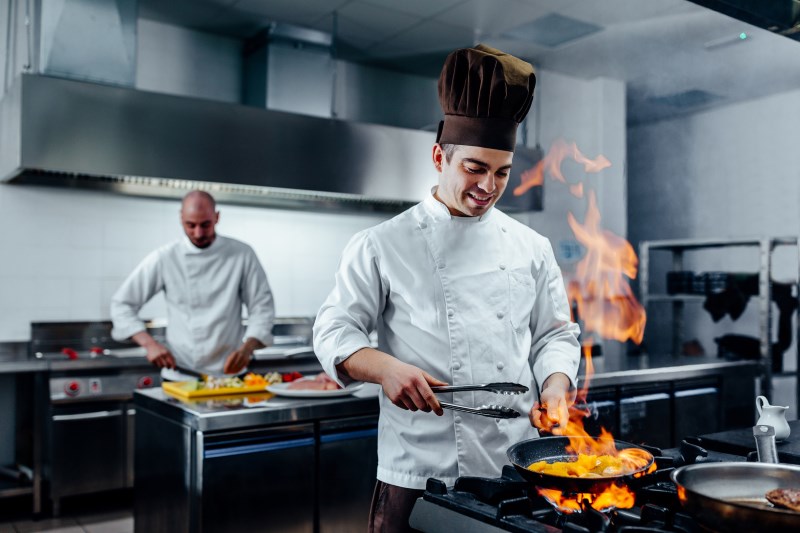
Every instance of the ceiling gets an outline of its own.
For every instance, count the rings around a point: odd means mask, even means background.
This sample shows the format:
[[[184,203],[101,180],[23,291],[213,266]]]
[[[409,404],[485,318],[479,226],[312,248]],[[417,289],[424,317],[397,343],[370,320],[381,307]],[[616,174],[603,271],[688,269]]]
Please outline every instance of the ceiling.
[[[800,42],[776,35],[683,0],[192,0],[139,0],[141,17],[243,39],[251,36],[275,21],[308,27],[335,34],[337,56],[350,60],[433,77],[437,76],[445,55],[454,49],[483,42],[526,59],[538,67],[586,79],[602,76],[624,80],[627,84],[629,123],[647,122],[755,98],[800,87]]]

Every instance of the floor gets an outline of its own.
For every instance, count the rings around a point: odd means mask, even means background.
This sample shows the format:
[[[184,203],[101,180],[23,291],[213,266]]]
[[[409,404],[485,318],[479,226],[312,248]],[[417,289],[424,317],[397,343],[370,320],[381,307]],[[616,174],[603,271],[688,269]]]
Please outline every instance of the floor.
[[[133,514],[129,511],[72,516],[54,519],[50,518],[37,521],[30,520],[9,522],[0,522],[0,533],[22,533],[45,532],[72,533],[132,533],[134,529]]]
[[[32,533],[36,532],[81,533],[133,533],[134,527],[131,493],[121,492],[69,498],[63,499],[61,517],[44,516],[37,520],[33,520],[31,514],[31,503],[29,499],[21,499],[17,502],[5,501],[0,504],[0,533]]]

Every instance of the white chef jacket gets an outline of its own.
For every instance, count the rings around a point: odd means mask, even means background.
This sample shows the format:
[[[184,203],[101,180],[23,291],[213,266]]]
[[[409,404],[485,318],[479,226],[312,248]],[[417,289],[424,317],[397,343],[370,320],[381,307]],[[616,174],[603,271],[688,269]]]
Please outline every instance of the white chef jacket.
[[[145,258],[116,291],[111,301],[111,315],[113,322],[112,337],[117,340],[124,340],[145,329],[145,324],[137,315],[144,303],[163,290],[165,294],[168,321],[166,337],[167,344],[178,365],[221,376],[226,357],[241,345],[244,339],[252,337],[267,345],[273,344],[271,331],[274,319],[274,302],[265,272],[251,247],[237,240],[217,235],[211,245],[204,249],[197,248],[185,236],[154,251]],[[248,308],[248,324],[246,329],[242,323],[242,303]]]
[[[496,404],[514,408],[522,414],[517,419],[495,419],[445,410],[444,416],[397,408],[381,393],[378,448],[378,480],[411,489],[423,489],[429,477],[437,477],[450,486],[458,476],[498,476],[507,460],[505,451],[513,443],[538,436],[527,416],[542,383],[553,373],[562,372],[575,382],[580,356],[577,325],[571,321],[564,284],[548,240],[494,208],[481,217],[455,217],[431,194],[421,203],[386,222],[356,234],[344,250],[334,288],[319,311],[314,328],[314,348],[326,372],[343,385],[335,366],[360,349],[370,346],[368,333],[378,327],[379,349],[454,385],[512,381],[532,387],[525,395],[507,396],[482,392],[439,394],[440,399],[469,406]]]

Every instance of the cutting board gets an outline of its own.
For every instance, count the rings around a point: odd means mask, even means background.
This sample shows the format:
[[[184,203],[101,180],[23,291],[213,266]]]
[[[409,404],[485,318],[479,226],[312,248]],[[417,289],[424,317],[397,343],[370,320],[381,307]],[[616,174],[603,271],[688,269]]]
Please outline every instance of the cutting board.
[[[229,387],[210,389],[196,389],[196,381],[184,381],[182,382],[166,382],[162,383],[162,388],[165,392],[188,399],[197,398],[253,393],[266,392],[266,385],[234,387]]]
[[[742,429],[725,431],[701,436],[702,446],[710,450],[745,456],[750,452],[756,450],[752,427]],[[800,421],[789,421],[791,432],[789,438],[776,444],[780,462],[794,464],[800,464]]]

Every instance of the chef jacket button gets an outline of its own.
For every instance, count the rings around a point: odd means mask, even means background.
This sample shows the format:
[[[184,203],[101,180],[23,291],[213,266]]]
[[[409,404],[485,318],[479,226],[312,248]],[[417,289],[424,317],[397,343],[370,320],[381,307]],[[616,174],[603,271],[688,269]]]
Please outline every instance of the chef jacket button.
[[[457,423],[461,423],[461,417],[459,416],[455,416],[454,418],[454,422]]]
[[[504,318],[505,315],[504,314],[502,311],[498,311],[496,314],[497,318],[500,319]]]
[[[453,370],[458,370],[461,368],[461,364],[458,362],[454,362],[452,366]]]
[[[505,227],[501,227],[502,232],[505,232],[503,233],[507,232],[507,229]]]
[[[424,222],[420,222],[419,224],[419,228],[421,229],[425,229],[427,228],[427,224]]]
[[[439,268],[440,270],[445,268],[445,263],[442,262],[437,265],[438,270]]]
[[[499,267],[501,270],[505,270],[506,269],[506,265],[504,264],[500,264]]]
[[[447,310],[447,314],[449,317],[453,317],[455,313],[453,309],[449,309]]]
[[[498,370],[503,370],[504,368],[504,363],[502,362],[497,362],[496,366]]]

